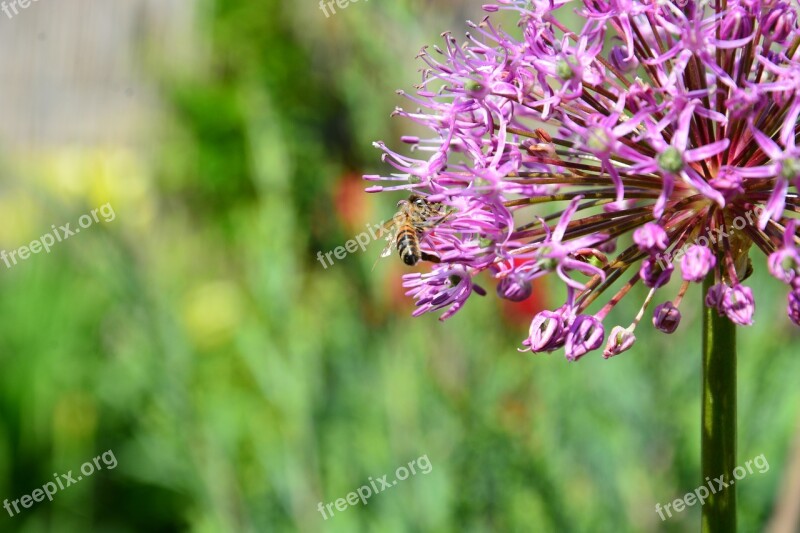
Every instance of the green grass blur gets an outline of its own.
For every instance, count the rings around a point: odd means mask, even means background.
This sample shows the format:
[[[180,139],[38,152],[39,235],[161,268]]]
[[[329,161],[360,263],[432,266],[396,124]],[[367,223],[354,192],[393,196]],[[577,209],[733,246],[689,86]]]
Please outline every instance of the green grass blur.
[[[393,91],[418,82],[416,52],[447,28],[462,36],[464,19],[482,17],[478,2],[430,1],[358,2],[326,18],[314,2],[223,0],[209,4],[199,22],[205,43],[194,62],[170,69],[145,45],[142,52],[160,95],[159,117],[143,146],[66,147],[31,153],[6,153],[0,162],[1,247],[10,250],[109,201],[117,217],[0,273],[0,499],[15,499],[110,449],[120,463],[11,518],[0,508],[0,531],[222,531],[694,531],[700,522],[697,505],[662,523],[654,509],[697,488],[699,481],[700,290],[693,286],[683,305],[683,322],[674,336],[659,334],[644,320],[635,349],[607,362],[596,353],[570,365],[560,353],[534,356],[517,352],[535,306],[560,305],[558,288],[542,284],[532,302],[516,307],[501,305],[487,279],[488,297],[475,297],[455,318],[441,324],[432,314],[414,320],[399,283],[404,268],[394,255],[371,270],[383,244],[376,243],[325,268],[316,259],[391,214],[397,196],[363,194],[359,174],[387,172],[371,142],[380,139],[397,146],[399,136],[416,130],[388,114],[403,101]],[[757,322],[740,333],[739,464],[763,453],[771,468],[738,484],[741,531],[764,529],[782,494],[800,414],[798,334],[786,318],[784,289],[766,274],[764,258],[754,255]],[[317,503],[329,503],[424,455],[433,467],[325,520]],[[637,290],[612,315],[610,322],[628,323],[645,295]]]

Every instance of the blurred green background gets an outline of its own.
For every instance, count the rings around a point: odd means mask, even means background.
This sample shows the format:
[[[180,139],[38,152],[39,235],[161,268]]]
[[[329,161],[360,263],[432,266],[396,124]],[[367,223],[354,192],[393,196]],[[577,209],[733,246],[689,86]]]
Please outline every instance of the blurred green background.
[[[0,249],[12,250],[108,202],[117,216],[9,269],[0,263],[0,498],[14,500],[110,449],[119,467],[100,471],[12,518],[0,509],[0,531],[693,531],[700,522],[697,505],[662,523],[654,509],[697,488],[699,467],[700,287],[689,290],[679,331],[670,336],[656,333],[645,319],[633,350],[606,362],[597,353],[569,365],[561,353],[534,356],[517,352],[535,310],[561,302],[544,283],[526,303],[506,305],[490,291],[443,324],[432,314],[416,319],[399,283],[405,267],[393,255],[371,270],[383,244],[376,243],[325,268],[316,259],[391,214],[397,195],[366,196],[360,174],[387,172],[371,142],[380,139],[398,147],[398,136],[416,131],[388,114],[403,101],[394,93],[419,81],[416,53],[446,29],[463,36],[465,19],[481,19],[479,1],[360,1],[326,18],[316,3],[243,0],[148,2],[130,13],[96,0],[76,0],[75,5],[38,2],[12,20],[0,20],[4,55],[0,107],[5,124],[0,132]],[[791,532],[797,525],[800,472],[800,366],[798,334],[785,316],[785,290],[765,273],[764,258],[754,256],[757,324],[740,332],[739,464],[764,453],[771,469],[738,483],[741,531]],[[423,455],[433,467],[325,520],[317,505],[329,503]],[[629,321],[645,295],[639,292],[614,311],[608,323]],[[56,52],[86,46],[98,53],[94,77],[86,77],[85,55]],[[40,58],[37,68],[14,69],[30,57]],[[80,4],[81,16],[57,17]]]

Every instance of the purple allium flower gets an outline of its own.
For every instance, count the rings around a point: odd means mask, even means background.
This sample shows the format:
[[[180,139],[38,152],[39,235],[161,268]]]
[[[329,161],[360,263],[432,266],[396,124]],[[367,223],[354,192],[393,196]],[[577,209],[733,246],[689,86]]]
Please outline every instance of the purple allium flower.
[[[524,351],[530,350],[534,352],[554,351],[564,345],[568,328],[571,321],[571,317],[567,315],[567,309],[563,308],[556,311],[542,311],[535,316],[531,324],[529,332],[529,338],[523,341],[523,345],[527,347]]]
[[[588,352],[597,349],[602,345],[604,338],[604,329],[601,321],[593,316],[587,315],[581,315],[576,318],[566,335],[565,350],[566,358],[571,361],[575,361]]]
[[[445,264],[436,267],[432,272],[425,274],[414,274],[406,275],[404,285],[409,289],[405,294],[415,297],[417,308],[412,315],[417,316],[427,312],[449,307],[447,311],[441,316],[442,321],[458,311],[473,291],[481,295],[486,295],[484,289],[472,282],[473,271],[468,267],[455,264],[450,265]]]
[[[629,53],[625,46],[615,46],[612,50],[610,56],[610,60],[614,68],[624,73],[634,72],[640,65],[639,61],[635,55]]]
[[[680,301],[691,283],[712,275],[715,283],[705,301],[738,324],[752,324],[753,293],[739,284],[748,273],[750,252],[757,249],[769,258],[769,270],[781,280],[794,283],[800,239],[792,213],[800,213],[800,126],[800,39],[796,4],[777,0],[729,0],[725,2],[618,0],[585,0],[576,9],[585,22],[575,33],[556,18],[566,0],[533,1],[501,0],[483,7],[489,13],[507,9],[519,15],[519,29],[509,33],[484,18],[462,44],[446,32],[444,46],[423,49],[419,56],[424,65],[422,79],[409,110],[399,109],[394,113],[430,130],[428,137],[405,139],[411,153],[404,155],[376,142],[394,171],[390,176],[364,176],[368,180],[385,182],[367,190],[415,193],[447,206],[447,219],[422,233],[421,248],[442,260],[427,274],[408,274],[403,281],[418,304],[417,314],[447,307],[442,319],[456,312],[474,292],[484,293],[473,281],[481,271],[499,280],[498,295],[514,300],[528,295],[530,281],[552,273],[566,285],[566,303],[557,311],[538,314],[523,347],[538,352],[563,347],[572,361],[602,345],[605,318],[639,283],[651,289],[629,326],[614,330],[605,352],[613,355],[625,348],[656,292],[672,301],[657,307],[653,323],[667,333],[678,327]],[[791,284],[788,314],[795,323],[800,315],[800,289]],[[676,260],[680,259],[683,280],[679,287],[668,282]]]

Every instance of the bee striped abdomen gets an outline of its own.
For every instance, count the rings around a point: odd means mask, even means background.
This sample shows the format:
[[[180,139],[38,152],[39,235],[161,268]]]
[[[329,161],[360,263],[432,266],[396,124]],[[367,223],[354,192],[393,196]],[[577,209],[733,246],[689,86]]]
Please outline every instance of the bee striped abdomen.
[[[414,265],[419,261],[420,257],[419,241],[418,240],[417,233],[412,226],[404,226],[398,232],[396,242],[397,249],[400,256],[404,263],[410,266]]]

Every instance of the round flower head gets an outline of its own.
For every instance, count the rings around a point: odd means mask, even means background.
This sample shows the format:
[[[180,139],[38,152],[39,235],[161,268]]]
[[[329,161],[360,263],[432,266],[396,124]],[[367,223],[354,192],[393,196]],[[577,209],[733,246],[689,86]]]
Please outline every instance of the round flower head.
[[[518,29],[506,32],[487,18],[475,25],[462,44],[446,33],[444,46],[422,49],[423,77],[411,99],[413,110],[397,109],[395,113],[430,130],[430,136],[402,138],[412,152],[403,154],[377,142],[394,174],[364,178],[377,183],[367,190],[412,193],[442,204],[447,215],[435,223],[419,223],[420,248],[439,261],[428,274],[408,274],[403,282],[417,301],[417,313],[445,309],[444,318],[459,310],[474,293],[485,293],[474,281],[481,272],[498,280],[497,295],[513,301],[528,297],[534,279],[547,275],[566,286],[566,302],[557,310],[536,315],[522,349],[538,352],[563,348],[570,361],[602,348],[606,329],[612,332],[603,352],[607,358],[629,349],[635,340],[634,332],[656,294],[663,303],[653,311],[654,327],[671,334],[680,322],[680,302],[689,286],[713,275],[714,284],[705,303],[741,326],[753,323],[753,291],[741,284],[760,263],[787,286],[789,319],[800,323],[800,240],[798,226],[800,171],[800,35],[796,3],[772,0],[730,0],[723,2],[688,0],[588,0],[571,4],[584,22],[580,31],[572,31],[558,20],[558,9],[569,4],[569,0],[500,0],[483,8],[490,13],[507,10],[519,15]],[[622,300],[647,294],[629,325],[605,324],[607,315]],[[680,276],[672,275],[679,260]]]

